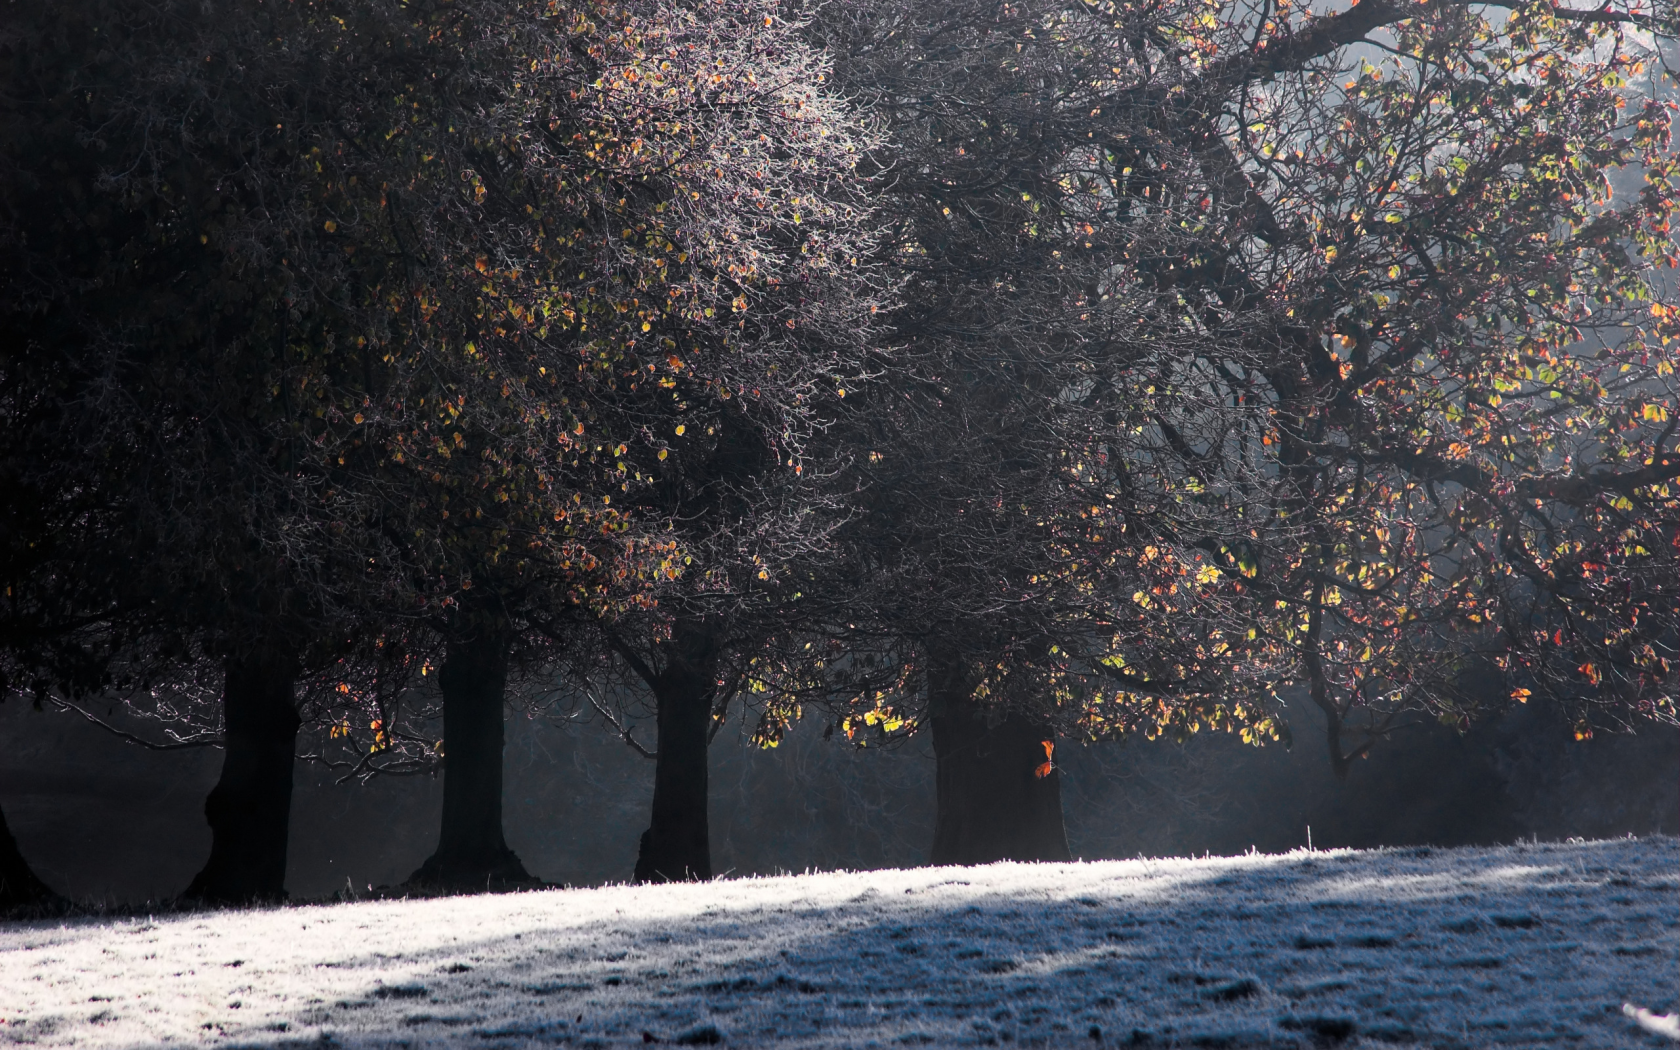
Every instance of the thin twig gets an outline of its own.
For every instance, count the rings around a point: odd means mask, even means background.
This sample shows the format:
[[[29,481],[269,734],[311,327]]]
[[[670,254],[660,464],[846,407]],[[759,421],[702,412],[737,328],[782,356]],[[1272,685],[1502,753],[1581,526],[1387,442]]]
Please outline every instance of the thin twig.
[[[621,739],[642,757],[650,759],[657,759],[657,752],[649,751],[633,738],[633,727],[626,728],[618,718],[599,701],[592,689],[585,689],[585,693],[591,704],[618,732]]]
[[[712,723],[707,739],[708,747],[726,722],[729,705],[745,683],[747,673],[743,672],[738,673],[733,684],[723,695],[721,699],[716,705],[712,717]]]
[[[195,737],[164,743],[151,741],[111,725],[97,716],[75,704],[53,696],[49,701],[61,708],[74,712],[108,732],[128,742],[153,750],[162,751],[177,750],[207,746],[220,748],[224,746],[223,738],[219,736]]]

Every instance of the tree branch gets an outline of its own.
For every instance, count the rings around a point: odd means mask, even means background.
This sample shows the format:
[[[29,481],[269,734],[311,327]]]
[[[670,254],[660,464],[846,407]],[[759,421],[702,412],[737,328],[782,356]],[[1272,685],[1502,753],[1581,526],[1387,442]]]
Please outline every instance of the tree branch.
[[[609,647],[628,663],[635,672],[651,688],[657,688],[657,680],[659,676],[646,661],[613,632],[607,631],[605,635]]]
[[[156,751],[180,750],[207,746],[221,748],[224,744],[223,739],[219,736],[189,738],[168,743],[160,743],[151,741],[116,727],[77,705],[61,698],[51,697],[50,702],[63,709],[75,712],[90,722],[110,733],[128,742]]]
[[[1610,10],[1609,3],[1597,10],[1583,10],[1561,7],[1553,3],[1549,13],[1554,17],[1566,20],[1600,24],[1629,24],[1652,30],[1659,28],[1659,20],[1650,15]],[[1505,0],[1480,0],[1489,6],[1510,10],[1520,10],[1523,5]]]
[[[643,757],[649,759],[657,759],[657,752],[648,750],[633,738],[633,727],[625,727],[619,719],[598,700],[592,689],[586,689],[585,694],[591,704],[618,732],[620,739]]]

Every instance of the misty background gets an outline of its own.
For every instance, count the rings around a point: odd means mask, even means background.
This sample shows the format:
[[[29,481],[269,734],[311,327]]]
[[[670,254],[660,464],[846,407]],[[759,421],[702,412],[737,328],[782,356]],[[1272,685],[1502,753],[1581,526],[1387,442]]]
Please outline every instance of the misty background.
[[[1203,732],[1183,746],[1164,741],[1057,745],[1069,844],[1084,859],[1286,850],[1306,844],[1309,824],[1314,846],[1459,845],[1680,832],[1680,728],[1648,724],[1637,736],[1604,734],[1578,742],[1556,714],[1526,706],[1462,735],[1431,723],[1396,732],[1339,784],[1329,770],[1314,712],[1294,707],[1294,746],[1247,747],[1228,734]],[[73,715],[13,702],[0,704],[0,803],[24,854],[49,885],[73,898],[106,905],[164,899],[180,893],[208,855],[210,836],[201,809],[221,765],[219,749],[155,752],[126,743]],[[745,740],[747,727],[731,722],[711,747],[710,820],[715,870],[735,876],[815,869],[901,867],[925,863],[933,826],[934,762],[925,732],[894,748],[856,748],[839,735],[825,741],[822,721],[806,720],[776,749],[762,750]],[[600,726],[565,714],[514,712],[507,719],[504,817],[508,842],[532,873],[555,884],[588,885],[629,880],[651,798],[653,765]],[[287,887],[294,900],[398,884],[433,851],[442,800],[442,779],[428,775],[336,784],[330,770],[300,762],[293,802]]]

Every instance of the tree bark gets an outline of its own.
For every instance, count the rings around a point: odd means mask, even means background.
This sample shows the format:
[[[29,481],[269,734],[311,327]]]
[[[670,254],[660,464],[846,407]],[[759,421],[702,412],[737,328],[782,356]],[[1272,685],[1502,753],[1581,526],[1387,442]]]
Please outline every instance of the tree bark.
[[[0,913],[46,909],[62,903],[60,898],[35,875],[20,851],[5,819],[4,813],[0,810]]]
[[[528,887],[538,884],[505,842],[502,811],[504,708],[510,642],[505,633],[490,631],[450,641],[439,677],[444,703],[444,802],[437,850],[408,879],[409,887],[446,892],[480,892]]]
[[[930,684],[930,718],[936,762],[936,823],[930,863],[934,865],[968,865],[1001,861],[1066,861],[1071,859],[1065,835],[1058,773],[1053,766],[1045,777],[1036,772],[1049,758],[1042,743],[1053,740],[1053,733],[1022,714],[1012,713],[993,723],[982,706],[973,700],[970,682],[958,672],[939,671]]]
[[[642,835],[633,878],[639,882],[706,880],[713,876],[709,851],[708,796],[708,732],[717,686],[718,645],[710,631],[694,623],[679,620],[665,649],[665,668],[649,682],[657,702],[657,754],[650,826]]]
[[[294,701],[296,665],[290,658],[265,653],[226,660],[224,687],[225,758],[220,778],[206,800],[204,811],[212,832],[211,854],[203,867],[182,896],[213,903],[240,904],[283,901],[296,735],[301,724]]]

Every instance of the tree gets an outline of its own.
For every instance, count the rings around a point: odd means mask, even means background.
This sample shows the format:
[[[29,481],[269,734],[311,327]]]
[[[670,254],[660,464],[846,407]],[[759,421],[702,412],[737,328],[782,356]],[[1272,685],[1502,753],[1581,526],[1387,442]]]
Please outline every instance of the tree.
[[[403,90],[444,71],[427,60],[462,56],[431,45],[439,14],[378,4],[239,6],[218,10],[116,5],[88,12],[29,6],[12,26],[13,107],[8,243],[17,248],[7,284],[15,389],[52,388],[58,401],[20,441],[68,449],[97,465],[76,475],[106,514],[39,575],[88,597],[78,652],[95,672],[76,680],[59,659],[48,682],[67,694],[112,688],[148,694],[207,660],[223,665],[222,729],[229,760],[206,808],[215,836],[210,860],[189,893],[214,900],[281,896],[293,750],[299,725],[295,680],[354,662],[392,669],[380,656],[420,611],[451,608],[471,578],[426,576],[441,541],[405,527],[448,499],[448,490],[415,493],[414,442],[439,461],[464,440],[454,420],[467,409],[514,451],[549,444],[560,423],[508,392],[509,377],[472,343],[486,262],[473,249],[483,182],[432,169],[423,134],[403,135],[404,125],[430,115],[447,137],[450,111],[419,113]],[[622,542],[610,514],[585,506],[526,539],[546,565],[577,566],[604,590],[638,546]],[[12,458],[50,480],[55,460]],[[545,490],[551,506],[579,496]],[[100,61],[79,62],[91,41]]]
[[[8,913],[22,909],[40,908],[53,903],[57,895],[37,877],[19,850],[0,813],[0,912]]]
[[[1635,689],[1615,701],[1673,717],[1668,535],[1671,443],[1653,339],[1610,340],[1563,412],[1518,413],[1472,427],[1478,448],[1507,466],[1474,474],[1483,502],[1433,494],[1449,477],[1417,473],[1432,445],[1467,451],[1458,416],[1534,382],[1537,350],[1552,369],[1581,324],[1583,300],[1618,324],[1645,308],[1644,270],[1665,256],[1670,189],[1662,108],[1648,103],[1624,124],[1618,82],[1637,66],[1614,42],[1645,16],[1533,9],[1495,27],[1456,7],[1368,4],[1322,19],[1281,7],[1254,12],[1197,3],[1134,10],[1106,4],[897,8],[830,23],[843,81],[886,112],[909,290],[894,322],[920,358],[929,423],[858,445],[912,461],[882,492],[876,528],[858,546],[911,586],[881,606],[926,651],[909,657],[922,668],[964,666],[931,646],[940,628],[971,646],[970,678],[949,693],[1003,700],[982,732],[1014,736],[1013,759],[988,779],[1031,787],[1032,731],[1016,710],[1085,735],[1231,728],[1254,740],[1277,734],[1276,691],[1300,680],[1331,717],[1333,743],[1349,705],[1381,695],[1445,713],[1464,696],[1452,681],[1479,631],[1490,658],[1513,666],[1544,637],[1563,640],[1533,599],[1567,590],[1463,549],[1500,550],[1499,494],[1527,491],[1574,503],[1503,532],[1556,541],[1597,517],[1583,508],[1640,494],[1648,514],[1566,542],[1637,567],[1591,595],[1571,592],[1576,628],[1619,650]],[[1638,160],[1652,177],[1638,201],[1614,214],[1592,187],[1603,170]],[[1393,537],[1408,567],[1381,584],[1348,578],[1350,552]],[[1414,78],[1370,72],[1342,87],[1348,48],[1379,37]],[[1324,341],[1339,332],[1357,349],[1378,315],[1393,353],[1337,358]],[[937,707],[888,709],[864,694],[864,721],[913,724]],[[935,856],[1037,855],[1037,831],[1023,822],[1014,844]],[[1411,523],[1416,499],[1439,500],[1431,524]],[[1585,451],[1602,467],[1555,479]],[[1484,629],[1492,608],[1506,609],[1504,636]],[[1380,504],[1384,521],[1336,529]],[[1445,148],[1466,168],[1448,175],[1434,151]],[[1453,239],[1468,228],[1482,241],[1469,251]],[[1325,652],[1340,661],[1334,701]],[[1530,549],[1525,567],[1555,558]]]
[[[640,186],[658,214],[648,222],[650,242],[690,267],[680,281],[660,270],[659,301],[672,304],[643,324],[654,353],[645,356],[631,333],[615,395],[638,415],[641,439],[618,447],[624,504],[637,519],[667,523],[675,554],[654,596],[658,605],[597,619],[598,649],[585,649],[575,669],[586,677],[600,671],[603,656],[652,693],[658,728],[653,812],[634,872],[639,880],[706,878],[711,874],[706,818],[706,749],[722,711],[744,684],[740,668],[789,613],[788,566],[823,556],[825,535],[843,509],[834,490],[835,456],[821,441],[830,414],[861,369],[884,288],[874,256],[875,223],[856,164],[872,143],[868,129],[825,86],[827,60],[802,41],[803,25],[774,4],[712,4],[703,20],[667,11],[668,25],[638,26],[638,42],[670,82],[686,85],[677,104],[694,108],[679,137],[661,141],[638,129],[635,141],[650,152]],[[601,75],[625,124],[647,103],[641,85],[661,83],[639,55]],[[655,384],[649,375],[670,366]]]
[[[228,115],[255,104],[235,68],[218,66],[219,48],[196,46],[263,29],[246,20],[107,6],[67,11],[23,4],[6,26],[5,360],[11,421],[27,425],[8,433],[8,466],[48,512],[73,526],[19,581],[34,607],[77,629],[53,645],[11,650],[42,674],[35,687],[74,697],[200,659],[226,664],[229,764],[207,807],[216,842],[194,891],[216,900],[275,896],[281,892],[290,779],[290,673],[338,595],[302,587],[296,571],[331,547],[321,539],[356,517],[323,479],[292,460],[303,447],[264,382],[283,369],[293,320],[283,248],[249,220],[263,212],[263,132],[271,111],[261,106],[241,125]],[[226,89],[213,106],[204,105],[211,80]],[[147,135],[162,123],[173,135]]]
[[[0,482],[8,496],[0,505],[0,578],[5,581],[0,606],[0,702],[29,691],[39,703],[43,684],[33,673],[48,665],[80,681],[89,670],[73,640],[91,609],[101,609],[109,595],[87,595],[80,580],[57,577],[52,570],[63,561],[63,549],[86,538],[80,526],[100,519],[99,507],[79,484],[80,457],[63,457],[51,442],[6,440],[0,447]],[[7,339],[0,342],[0,427],[8,437],[43,435],[43,417],[56,417],[63,409],[48,389],[21,383],[12,359],[17,347]],[[31,870],[0,814],[0,909],[33,908],[54,902],[55,895]],[[36,473],[41,462],[51,462],[58,470]]]
[[[823,66],[773,5],[718,3],[701,13],[662,3],[605,7],[570,21],[511,22],[504,31],[527,35],[511,53],[548,56],[535,70],[516,61],[517,89],[482,127],[460,116],[451,121],[481,153],[494,141],[506,156],[482,162],[482,205],[495,224],[479,221],[475,353],[492,356],[505,398],[527,390],[527,416],[561,424],[546,443],[460,430],[495,466],[433,501],[495,528],[442,527],[434,575],[469,580],[475,596],[448,600],[479,611],[478,671],[460,680],[499,681],[491,653],[522,639],[533,670],[592,659],[586,647],[604,636],[656,639],[664,769],[655,812],[669,809],[672,763],[699,769],[700,847],[704,851],[704,747],[685,760],[676,709],[709,715],[712,607],[739,599],[727,578],[754,578],[776,554],[767,516],[747,520],[750,491],[771,488],[766,472],[799,479],[815,403],[844,371],[867,325],[872,284],[855,260],[867,252],[869,229],[851,170],[860,149],[860,130],[822,90]],[[643,543],[628,563],[560,550],[558,572],[543,579],[527,538],[552,520],[597,525]],[[499,798],[499,776],[484,775],[476,807],[451,807],[446,789],[444,840],[415,880],[437,882],[454,828],[500,827],[487,802]],[[456,444],[412,441],[401,461],[434,481],[462,468]],[[532,477],[565,477],[569,485],[507,491],[514,460],[558,448],[558,461]],[[500,687],[475,704],[497,726],[479,751],[499,753]],[[456,634],[441,674],[449,742],[451,667],[462,639]],[[692,667],[673,664],[667,639],[695,650]],[[481,78],[500,52],[480,57],[476,49],[464,67]],[[650,603],[680,596],[680,608],[649,618]],[[801,547],[800,520],[788,520],[779,536]],[[671,869],[691,873],[707,866],[702,858]],[[491,239],[484,229],[525,231]]]
[[[1103,236],[1123,236],[1123,218],[1102,211],[1097,190],[1068,171],[1098,129],[1134,126],[1140,114],[1103,107],[1115,36],[1064,6],[883,4],[864,13],[838,12],[822,26],[841,59],[838,78],[883,117],[890,139],[879,155],[895,225],[888,256],[906,277],[903,305],[888,318],[905,349],[883,382],[862,392],[845,434],[861,464],[866,508],[846,533],[857,579],[872,581],[833,628],[840,679],[899,666],[904,678],[845,690],[855,708],[841,717],[849,736],[867,727],[931,728],[940,765],[934,863],[1066,858],[1053,746],[1091,697],[1089,666],[1131,647],[1148,663],[1180,667],[1186,680],[1171,705],[1133,704],[1126,717],[1187,726],[1220,713],[1218,674],[1192,651],[1195,629],[1216,619],[1212,606],[1143,608],[1127,600],[1133,593],[1175,593],[1189,553],[1143,491],[1116,492],[1096,480],[1119,449],[1091,448],[1083,436],[1112,422],[1113,408],[1092,395],[1099,362],[1144,363],[1164,347],[1090,321],[1102,311],[1106,266],[1084,247]],[[1264,728],[1262,711],[1239,716]]]
[[[1153,418],[1135,420],[1143,454],[1175,494],[1183,532],[1225,572],[1212,589],[1242,609],[1242,625],[1264,647],[1281,683],[1300,682],[1323,716],[1337,774],[1412,711],[1456,722],[1536,693],[1623,716],[1675,718],[1675,535],[1674,359],[1654,271],[1675,262],[1669,219],[1675,205],[1668,108],[1624,87],[1651,56],[1626,46],[1625,29],[1641,16],[1526,7],[1493,21],[1456,6],[1364,11],[1314,20],[1280,8],[1252,36],[1237,24],[1183,59],[1200,73],[1169,107],[1157,148],[1109,151],[1101,164],[1117,205],[1174,219],[1170,238],[1137,238],[1106,253],[1118,276],[1161,290],[1147,324],[1201,337],[1202,347],[1146,376],[1109,380],[1116,393],[1150,382]],[[1387,27],[1382,62],[1347,58],[1343,47]],[[1629,167],[1644,178],[1632,200],[1612,201],[1608,175]],[[1508,680],[1497,697],[1474,696],[1467,679],[1486,666]]]
[[[868,314],[844,280],[868,234],[848,180],[858,135],[820,91],[821,65],[769,6],[720,4],[702,14],[661,4],[548,6],[496,3],[406,7],[374,2],[200,11],[121,7],[106,66],[31,65],[36,43],[112,32],[101,19],[34,10],[19,32],[20,106],[59,99],[69,115],[15,150],[19,170],[62,151],[83,159],[81,182],[29,181],[42,198],[18,209],[19,274],[21,339],[61,355],[54,366],[105,397],[58,441],[108,458],[99,496],[118,509],[114,548],[157,569],[137,581],[99,580],[140,610],[121,622],[94,616],[108,663],[224,659],[229,769],[209,808],[218,843],[236,838],[233,813],[270,801],[261,886],[209,891],[220,851],[194,889],[210,896],[278,895],[298,677],[333,676],[352,701],[375,668],[420,670],[440,638],[447,796],[439,849],[416,881],[448,888],[527,879],[500,836],[500,731],[504,685],[515,648],[540,665],[544,646],[565,642],[569,619],[602,620],[646,601],[648,586],[681,573],[664,506],[639,518],[625,512],[671,452],[730,401],[796,458],[813,398]],[[75,195],[109,199],[130,224],[114,255],[139,262],[133,271],[111,267],[107,243],[70,254],[65,230],[27,217],[62,215]],[[418,761],[416,735],[381,715],[359,771]],[[216,520],[182,519],[235,479],[266,502]],[[206,273],[196,298],[160,279],[185,256]],[[144,399],[110,397],[110,379],[126,370],[143,379]],[[330,720],[332,740],[361,739],[353,704]],[[39,278],[66,257],[85,268],[72,283]],[[134,316],[161,303],[180,324],[148,327]],[[158,429],[155,446],[123,445],[120,434]]]

